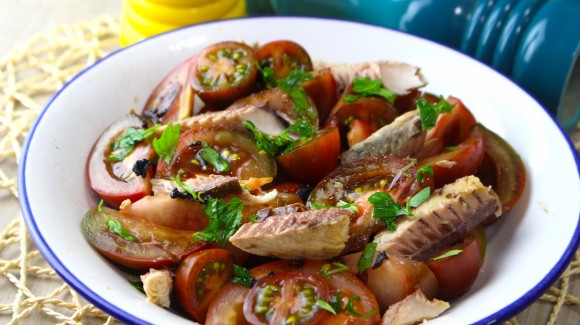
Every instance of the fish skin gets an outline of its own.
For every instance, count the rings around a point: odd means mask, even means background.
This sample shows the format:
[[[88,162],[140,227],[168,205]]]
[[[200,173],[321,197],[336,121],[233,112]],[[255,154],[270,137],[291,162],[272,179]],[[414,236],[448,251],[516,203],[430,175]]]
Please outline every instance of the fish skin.
[[[402,300],[390,306],[382,318],[381,325],[409,325],[421,323],[422,321],[432,319],[438,316],[450,307],[448,302],[436,299],[429,300],[419,289]]]
[[[466,176],[435,191],[430,198],[413,210],[411,217],[400,217],[395,231],[383,230],[376,235],[374,240],[377,244],[377,250],[386,253],[424,262],[429,261],[436,253],[463,238],[491,215],[501,216],[501,204],[497,195],[491,188],[484,186],[476,176]]]
[[[275,257],[285,259],[311,259],[320,260],[334,258],[342,252],[349,237],[350,212],[344,209],[334,208],[313,210],[282,215],[268,216],[264,221],[244,223],[229,240],[235,246],[247,252],[257,255]]]

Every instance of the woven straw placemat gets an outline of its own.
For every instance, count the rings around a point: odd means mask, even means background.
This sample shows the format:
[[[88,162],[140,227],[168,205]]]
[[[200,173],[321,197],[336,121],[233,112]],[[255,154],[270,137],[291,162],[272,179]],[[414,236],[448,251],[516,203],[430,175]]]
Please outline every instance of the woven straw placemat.
[[[89,22],[60,27],[40,34],[13,50],[8,56],[0,61],[0,206],[4,212],[7,206],[17,207],[16,168],[25,136],[31,124],[46,102],[68,80],[80,71],[118,47],[119,19],[108,16],[104,16]],[[30,239],[19,211],[16,207],[14,215],[0,215],[7,225],[0,233],[0,297],[11,297],[8,301],[0,301],[0,323],[13,324],[37,324],[41,319],[46,323],[72,324],[87,323],[113,324],[115,320],[86,301],[58,277],[54,270],[50,268]],[[550,308],[546,313],[546,319],[536,319],[535,323],[557,324],[558,314],[566,308],[580,312],[580,297],[569,293],[570,281],[580,281],[580,253],[577,253],[574,260],[568,267],[558,282],[546,292],[536,304],[549,304]],[[580,131],[573,134],[576,142],[576,148],[580,149]],[[519,316],[511,319],[507,324],[518,324]]]

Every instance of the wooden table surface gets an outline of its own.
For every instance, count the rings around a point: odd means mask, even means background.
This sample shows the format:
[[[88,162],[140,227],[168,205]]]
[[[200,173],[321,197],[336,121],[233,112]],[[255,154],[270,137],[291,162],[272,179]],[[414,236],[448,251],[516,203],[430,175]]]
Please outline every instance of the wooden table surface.
[[[122,0],[92,0],[88,1],[70,0],[0,0],[0,57],[6,56],[12,48],[22,43],[34,34],[45,31],[60,24],[71,24],[77,22],[89,20],[103,14],[120,15]],[[545,324],[551,309],[551,303],[540,303],[531,306],[518,316],[519,324]],[[19,208],[17,204],[0,205],[0,229],[4,228],[18,212]],[[580,324],[580,309],[568,312],[561,312],[555,324]],[[10,301],[10,297],[6,297],[7,292],[0,287],[0,301]],[[571,291],[577,295],[580,291],[580,285],[577,280],[571,287]],[[46,319],[41,319],[37,322],[47,324],[55,321],[47,316]],[[17,170],[13,169],[14,175]]]

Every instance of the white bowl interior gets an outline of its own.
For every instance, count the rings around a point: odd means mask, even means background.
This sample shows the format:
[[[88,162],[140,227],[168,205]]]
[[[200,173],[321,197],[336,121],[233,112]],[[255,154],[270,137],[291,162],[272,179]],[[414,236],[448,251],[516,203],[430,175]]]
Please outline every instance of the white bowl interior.
[[[354,62],[380,60],[404,61],[419,66],[430,82],[426,89],[434,93],[459,97],[482,123],[509,141],[521,156],[527,168],[528,184],[522,199],[515,209],[487,230],[489,245],[482,274],[468,294],[452,303],[452,308],[431,324],[489,323],[509,317],[533,301],[556,279],[576,250],[579,236],[580,192],[578,161],[562,131],[536,101],[506,78],[484,65],[448,48],[402,33],[362,24],[323,19],[301,18],[260,18],[233,20],[196,25],[159,36],[114,53],[80,74],[55,95],[37,120],[28,137],[19,170],[19,185],[21,204],[27,225],[35,242],[45,257],[61,276],[88,299],[125,322],[176,324],[185,321],[181,316],[146,302],[143,295],[129,285],[124,274],[99,255],[85,240],[80,229],[80,221],[87,209],[99,201],[88,185],[85,172],[86,160],[93,144],[105,128],[117,118],[133,109],[139,111],[153,88],[173,67],[207,45],[222,40],[243,40],[251,43],[282,39],[291,39],[303,45],[314,59],[322,59],[333,62]]]

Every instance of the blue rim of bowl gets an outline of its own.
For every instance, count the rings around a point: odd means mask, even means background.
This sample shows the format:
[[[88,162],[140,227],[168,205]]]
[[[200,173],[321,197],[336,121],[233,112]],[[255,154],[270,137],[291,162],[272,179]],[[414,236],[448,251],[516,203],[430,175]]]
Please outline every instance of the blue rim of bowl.
[[[300,19],[318,21],[328,21],[359,25],[388,30],[399,33],[431,43],[437,46],[442,46],[462,55],[483,66],[494,71],[503,79],[507,77],[460,51],[424,38],[385,27],[358,22],[323,17],[319,18],[299,16],[285,15],[278,16],[242,17],[206,22],[183,27],[150,37],[142,41],[114,51],[77,74],[52,96],[34,121],[25,139],[18,167],[17,181],[20,206],[24,220],[32,239],[47,262],[57,273],[60,277],[85,298],[96,306],[117,319],[132,324],[151,324],[151,323],[125,311],[111,303],[91,290],[63,265],[58,257],[47,244],[41,232],[37,226],[29,202],[26,187],[26,166],[28,153],[34,134],[44,115],[58,96],[77,79],[111,57],[153,39],[186,29],[194,29],[199,25],[220,24],[228,21],[249,20],[269,20]],[[540,282],[512,303],[472,324],[490,324],[505,320],[515,315],[538,299],[561,275],[572,259],[580,243],[580,214],[572,239],[557,262]],[[578,178],[580,179],[580,158],[570,138],[561,126],[551,114],[524,89],[512,81],[511,82],[533,99],[549,118],[554,122],[567,143],[573,155],[576,165]]]

